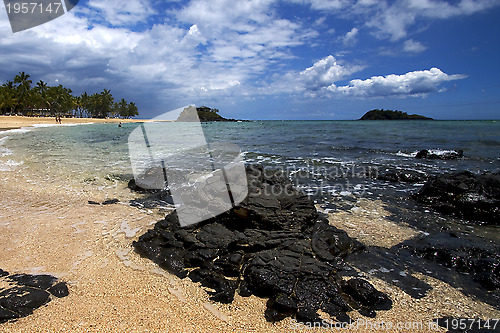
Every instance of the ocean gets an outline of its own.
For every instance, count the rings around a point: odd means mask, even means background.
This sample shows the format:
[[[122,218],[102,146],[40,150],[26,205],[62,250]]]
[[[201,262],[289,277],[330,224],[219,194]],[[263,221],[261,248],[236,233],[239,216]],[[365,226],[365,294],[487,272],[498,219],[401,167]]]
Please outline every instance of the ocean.
[[[361,198],[373,200],[381,199],[392,205],[417,205],[412,201],[405,200],[423,185],[423,181],[414,183],[392,182],[377,179],[378,175],[389,170],[407,170],[424,175],[433,175],[453,171],[469,170],[476,173],[500,171],[500,122],[496,121],[252,121],[248,122],[211,122],[201,124],[208,144],[219,142],[232,144],[240,150],[246,164],[261,164],[267,167],[280,170],[315,201],[327,209],[350,209],[352,205],[346,204]],[[127,123],[120,127],[115,124],[46,125],[0,132],[0,171],[20,173],[34,185],[53,186],[59,191],[67,191],[73,188],[84,188],[101,199],[117,198],[124,202],[137,199],[139,195],[130,191],[126,186],[133,175],[128,147],[128,137],[140,124]],[[416,152],[425,149],[437,154],[462,150],[465,157],[451,160],[423,159],[416,158]],[[168,201],[162,207],[169,210],[173,207]]]
[[[384,184],[373,181],[374,174],[389,169],[405,169],[432,175],[449,171],[466,170],[479,173],[487,171],[498,172],[500,168],[500,122],[496,121],[252,121],[248,122],[221,122],[203,123],[202,127],[208,143],[221,142],[235,144],[241,151],[247,164],[259,163],[269,167],[283,169],[295,182],[298,186],[310,191],[334,194],[343,193],[353,193],[362,186],[366,194],[373,193],[370,189],[380,189]],[[43,126],[0,132],[0,171],[23,172],[33,177],[32,181],[43,179],[63,185],[96,184],[98,188],[108,186],[109,180],[125,182],[133,177],[128,151],[128,136],[139,124],[130,123],[118,128],[116,124],[92,124],[69,126]],[[464,158],[453,160],[431,160],[415,158],[416,153],[424,148],[438,154],[453,151],[463,150]],[[410,191],[419,185],[390,184],[402,191]],[[345,180],[350,180],[350,185],[346,188]]]

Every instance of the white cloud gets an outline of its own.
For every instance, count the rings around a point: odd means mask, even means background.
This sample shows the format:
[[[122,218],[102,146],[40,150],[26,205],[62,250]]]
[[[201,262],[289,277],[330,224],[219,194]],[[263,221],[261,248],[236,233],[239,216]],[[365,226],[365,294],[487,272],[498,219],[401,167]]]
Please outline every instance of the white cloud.
[[[270,19],[267,14],[270,6],[275,0],[251,0],[245,1],[223,0],[214,0],[210,1],[200,0],[192,0],[176,14],[177,18],[185,22],[191,22],[198,25],[204,29],[208,29],[212,32],[219,31],[226,29],[242,32],[249,32],[253,30],[256,24],[261,24],[268,23]]]
[[[29,73],[34,77],[41,77],[50,84],[55,84],[56,80],[74,89],[91,91],[105,87],[119,89],[124,87],[130,91],[149,90],[158,97],[162,91],[166,99],[195,99],[199,96],[213,96],[231,94],[238,90],[242,95],[255,81],[256,77],[270,68],[275,62],[292,57],[290,48],[304,43],[305,39],[316,34],[313,30],[303,27],[300,23],[282,19],[270,13],[270,0],[241,1],[215,0],[209,2],[193,0],[176,13],[170,12],[171,17],[175,15],[180,21],[174,26],[164,23],[159,23],[143,31],[133,32],[125,27],[147,18],[151,11],[148,2],[133,0],[125,13],[123,4],[113,1],[92,0],[87,7],[78,5],[74,10],[58,19],[30,30],[12,35],[5,12],[0,13],[0,49],[10,56],[0,60],[2,68],[18,68]]]
[[[286,0],[290,2],[302,4],[309,6],[315,10],[327,11],[338,10],[343,8],[349,5],[353,5],[355,1],[353,0]]]
[[[289,72],[282,76],[276,78],[269,88],[271,93],[274,92],[287,92],[304,93],[311,96],[323,95],[324,89],[362,69],[362,67],[358,66],[341,65],[334,56],[331,55],[318,61],[308,68],[299,72]]]
[[[419,53],[424,51],[428,48],[419,42],[409,39],[404,42],[404,46],[403,50],[406,52],[415,53]]]
[[[344,46],[352,46],[356,44],[357,40],[357,35],[359,31],[359,29],[355,27],[348,32],[346,34],[343,39],[343,42]]]
[[[331,55],[318,61],[312,66],[300,72],[290,72],[275,78],[273,83],[268,88],[271,92],[300,94],[310,97],[353,97],[362,98],[391,97],[424,97],[429,93],[446,91],[440,85],[449,81],[464,79],[467,76],[458,74],[448,75],[436,67],[429,70],[415,71],[400,75],[393,74],[384,76],[374,76],[368,79],[356,79],[350,80],[348,85],[337,85],[337,83],[346,79],[356,72],[360,71],[364,67],[345,64],[341,64]]]
[[[353,70],[339,64],[338,64],[336,59],[331,55],[320,60],[310,67],[303,71],[298,74],[298,79],[303,82],[307,85],[309,89],[315,90],[322,87],[328,86],[334,82],[341,80],[352,73],[353,73]]]
[[[440,84],[449,81],[463,79],[467,76],[463,75],[449,75],[436,68],[431,68],[430,70],[416,71],[411,72],[401,75],[374,76],[368,79],[363,80],[357,79],[350,81],[349,85],[343,86],[338,86],[332,85],[327,88],[329,91],[337,95],[364,97],[389,97],[387,96],[404,97],[410,96],[417,97],[421,97],[433,92],[444,91],[443,89],[439,89]]]
[[[353,2],[349,0],[308,0],[309,4],[310,2],[311,8],[319,10],[337,10],[345,7],[345,6],[353,4]]]
[[[397,41],[406,37],[410,28],[419,23],[423,19],[447,19],[463,15],[471,15],[500,5],[500,1],[496,0],[458,0],[454,1],[442,0],[324,0],[284,0],[289,2],[301,4],[309,7],[314,10],[320,11],[322,15],[338,16],[347,19],[353,19],[356,21],[364,21],[367,27],[371,29],[378,38],[389,38],[393,41]]]
[[[115,26],[132,26],[138,23],[146,20],[148,16],[152,15],[154,11],[148,0],[127,0],[125,3],[120,0],[89,0],[88,5],[90,8],[90,13],[94,18],[97,16],[105,22]],[[81,7],[76,6],[77,9],[81,10]]]
[[[371,18],[367,22],[367,26],[374,29],[378,32],[379,37],[390,37],[394,42],[407,36],[409,27],[415,24],[419,18],[444,19],[462,15],[470,15],[491,8],[500,4],[498,0],[465,0],[455,1],[451,3],[443,0],[396,0],[389,5],[385,0],[380,2],[374,13],[370,13]]]

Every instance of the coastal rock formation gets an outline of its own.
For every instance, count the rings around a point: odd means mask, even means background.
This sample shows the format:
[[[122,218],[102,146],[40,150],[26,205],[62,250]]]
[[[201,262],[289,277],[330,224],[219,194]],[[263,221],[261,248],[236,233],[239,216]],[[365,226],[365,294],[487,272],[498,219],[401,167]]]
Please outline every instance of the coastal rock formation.
[[[431,178],[413,197],[423,203],[430,206],[436,210],[444,213],[451,214],[475,223],[500,224],[500,175],[493,173],[487,173],[479,175],[474,174],[468,171],[453,173],[448,173]]]
[[[387,169],[387,170],[376,173],[376,179],[386,181],[396,182],[413,183],[422,183],[426,181],[428,177],[425,173],[412,170],[391,169]]]
[[[69,294],[68,288],[64,282],[58,282],[58,279],[49,275],[38,275],[18,274],[12,275],[7,272],[0,269],[0,281],[2,286],[9,286],[0,288],[0,323],[30,315],[36,309],[49,302],[52,297],[62,298]]]
[[[355,309],[368,316],[375,316],[375,310],[389,309],[392,303],[386,295],[378,291],[367,281],[360,279],[343,280],[336,273],[343,267],[343,259],[350,253],[361,250],[363,246],[342,231],[328,224],[328,220],[318,214],[312,202],[302,193],[293,188],[290,181],[276,173],[266,171],[262,167],[250,166],[247,170],[249,194],[245,201],[230,211],[195,226],[181,228],[175,211],[153,227],[133,244],[138,253],[153,260],[161,267],[182,278],[187,277],[207,288],[212,300],[225,303],[232,302],[236,291],[243,296],[254,295],[268,299],[265,316],[268,321],[277,321],[289,316],[303,322],[319,322],[318,310],[322,310],[340,321],[349,320],[345,312]]]
[[[417,158],[426,159],[434,159],[445,160],[458,159],[463,157],[463,150],[436,151],[423,149],[418,152],[417,153],[415,157]]]
[[[453,233],[446,233],[442,232],[418,239],[411,243],[402,245],[403,248],[409,248],[415,254],[428,260],[434,261],[448,268],[454,269],[461,273],[470,275],[474,280],[482,285],[486,290],[499,292],[500,297],[500,248],[491,249],[463,238]]]

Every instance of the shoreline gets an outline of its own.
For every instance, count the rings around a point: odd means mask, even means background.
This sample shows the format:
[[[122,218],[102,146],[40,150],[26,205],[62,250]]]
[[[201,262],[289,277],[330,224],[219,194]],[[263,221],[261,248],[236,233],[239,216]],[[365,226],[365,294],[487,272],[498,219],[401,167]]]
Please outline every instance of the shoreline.
[[[287,332],[294,328],[309,332],[324,332],[325,328],[312,330],[288,318],[275,324],[265,322],[264,315],[267,300],[255,297],[244,298],[238,295],[230,305],[210,301],[206,292],[199,284],[186,279],[182,280],[161,269],[151,261],[138,255],[131,246],[132,242],[162,218],[157,215],[128,205],[126,196],[116,195],[125,189],[126,181],[107,180],[105,184],[68,184],[64,178],[49,176],[42,165],[40,169],[28,164],[19,167],[18,171],[0,172],[0,254],[1,268],[13,273],[51,274],[69,283],[70,295],[61,299],[55,299],[29,316],[0,325],[1,330],[7,332],[29,331],[34,332],[59,331],[63,330],[79,332],[116,331],[149,331],[154,332],[187,331],[232,332],[236,331]],[[415,298],[396,285],[361,267],[355,267],[356,271],[378,289],[388,294],[394,303],[393,310],[377,312],[376,318],[363,317],[356,313],[350,313],[353,320],[364,320],[368,323],[421,323],[425,325],[437,318],[445,316],[476,318],[500,318],[499,309],[464,294],[460,289],[429,275],[416,271],[407,273],[432,288],[423,298]],[[391,214],[382,201],[359,200],[349,209],[328,212],[330,223],[368,246],[385,251],[420,233],[414,226],[391,220]],[[88,200],[99,201],[118,197],[121,202],[113,205],[89,205]],[[381,329],[360,327],[347,332],[379,332]],[[426,331],[421,329],[402,329],[390,331],[406,332]],[[103,123],[118,123],[119,119],[102,119]],[[91,122],[97,119],[71,118]],[[440,328],[427,331],[442,332],[447,330]]]
[[[16,116],[0,116],[0,132],[8,130],[17,129],[25,127],[31,127],[35,125],[58,125],[56,122],[55,117],[38,117]],[[95,118],[62,118],[62,125],[69,124],[77,124],[100,123],[133,123],[148,122],[152,120],[146,119],[127,119],[111,118],[107,119]]]
[[[86,200],[95,199],[98,193],[74,189],[63,194],[49,186],[32,186],[28,175],[10,174],[12,177],[0,177],[0,193],[3,199],[0,205],[8,209],[0,221],[0,257],[3,269],[13,273],[51,274],[68,283],[70,293],[66,298],[55,299],[26,317],[0,325],[3,332],[29,331],[40,332],[65,330],[79,332],[115,331],[188,332],[232,332],[236,331],[287,332],[294,328],[310,332],[324,332],[325,328],[311,329],[289,318],[277,323],[268,323],[264,318],[266,299],[236,296],[232,304],[224,304],[210,301],[204,288],[188,279],[180,279],[160,268],[151,261],[138,255],[131,247],[131,243],[158,221],[159,217],[126,205],[89,205]],[[354,321],[364,319],[367,326],[342,330],[348,332],[380,332],[379,328],[369,327],[378,323],[422,323],[423,329],[402,329],[389,331],[408,332],[430,331],[445,332],[443,328],[425,329],[433,319],[448,315],[476,318],[487,317],[498,318],[500,311],[469,296],[465,296],[457,289],[440,280],[417,273],[414,277],[431,285],[432,289],[424,298],[413,298],[401,289],[367,272],[358,272],[376,288],[388,294],[394,304],[391,310],[377,312],[377,318],[365,318],[354,312],[349,313]],[[364,209],[328,214],[331,224],[348,231],[351,237],[386,248],[411,236],[416,230],[390,222],[382,203],[366,201],[357,204]],[[368,242],[370,236],[385,234],[394,234],[395,239],[383,240],[377,244]],[[378,221],[375,226],[372,220]]]

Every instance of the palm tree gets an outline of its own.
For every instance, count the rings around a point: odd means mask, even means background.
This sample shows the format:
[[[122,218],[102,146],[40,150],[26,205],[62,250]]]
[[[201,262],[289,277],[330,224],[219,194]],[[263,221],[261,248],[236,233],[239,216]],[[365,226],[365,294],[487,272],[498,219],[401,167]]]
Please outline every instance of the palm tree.
[[[115,115],[113,116],[117,117],[118,116],[124,118],[126,117],[127,107],[127,102],[123,97],[119,102],[115,104]]]
[[[99,96],[98,118],[105,118],[109,116],[114,104],[114,99],[111,93],[110,94],[110,90],[104,89]]]
[[[127,113],[126,118],[128,119],[139,115],[138,110],[138,109],[135,103],[131,102],[128,106],[127,109]]]
[[[27,106],[29,106],[29,97],[31,88],[32,80],[30,79],[30,75],[26,74],[24,73],[26,72],[20,72],[19,74],[15,76],[14,81],[15,84],[18,84],[17,87],[19,105],[21,108],[21,112],[25,113],[24,112]]]
[[[16,91],[14,87],[14,85],[12,81],[7,81],[7,83],[3,84],[0,88],[0,110],[3,114],[8,113],[13,113],[13,112],[17,105]]]
[[[48,88],[47,84],[42,80],[38,81],[40,82],[37,82],[37,89],[39,93],[43,96],[47,90]]]
[[[47,84],[42,80],[41,80],[36,84],[36,88],[34,89],[32,98],[33,102],[38,109],[43,109],[45,110],[50,108],[50,104],[47,98],[47,94],[48,88]]]

